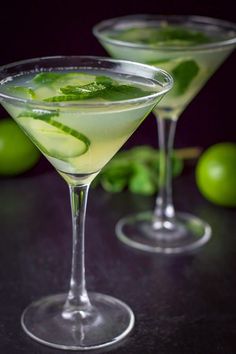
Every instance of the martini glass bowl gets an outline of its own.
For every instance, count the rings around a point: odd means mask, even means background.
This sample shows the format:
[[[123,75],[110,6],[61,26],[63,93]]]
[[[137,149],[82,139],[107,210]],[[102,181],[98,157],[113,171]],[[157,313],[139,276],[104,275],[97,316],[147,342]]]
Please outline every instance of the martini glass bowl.
[[[134,317],[132,310],[123,302],[111,296],[93,292],[87,293],[85,281],[85,243],[84,238],[87,197],[90,183],[108,161],[136,129],[161,98],[172,86],[172,77],[164,71],[145,65],[126,61],[113,60],[108,58],[66,56],[58,57],[37,58],[6,65],[0,68],[0,102],[13,118],[52,164],[67,183],[69,187],[72,217],[72,267],[69,292],[48,296],[34,302],[24,311],[21,321],[24,331],[32,338],[39,342],[55,348],[74,350],[86,350],[104,347],[122,340],[133,329]],[[114,79],[126,85],[116,85],[114,90],[126,88],[119,99],[86,99],[89,89],[100,89],[109,84],[109,96]],[[85,95],[85,99],[78,100],[74,97],[61,95],[67,89],[79,90],[79,95]],[[138,92],[143,88],[141,97],[130,96],[126,90]],[[60,94],[55,97],[55,88],[59,85]],[[50,100],[42,98],[49,95],[54,97]],[[36,99],[37,93],[41,98]]]
[[[157,119],[160,153],[160,162],[159,191],[154,210],[126,216],[117,223],[116,230],[119,239],[130,246],[145,251],[169,254],[174,254],[192,251],[205,244],[211,238],[211,227],[206,222],[195,216],[188,213],[175,211],[172,198],[172,174],[171,159],[177,120],[187,106],[217,69],[232,52],[236,44],[236,25],[222,20],[196,16],[132,15],[103,21],[93,28],[93,33],[111,56],[115,58],[126,59],[149,64],[167,70],[174,78],[174,87],[171,91],[158,105],[153,112]]]

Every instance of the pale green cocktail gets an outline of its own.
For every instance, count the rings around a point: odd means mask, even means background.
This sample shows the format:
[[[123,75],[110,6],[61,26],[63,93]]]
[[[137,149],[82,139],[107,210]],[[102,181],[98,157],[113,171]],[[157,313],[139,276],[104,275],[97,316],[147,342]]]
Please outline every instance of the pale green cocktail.
[[[169,95],[164,98],[158,107],[158,114],[173,119],[177,119],[182,112],[216,70],[234,49],[235,31],[225,30],[221,31],[217,26],[217,23],[208,24],[206,20],[201,23],[201,17],[192,17],[193,21],[186,17],[186,22],[182,23],[181,17],[176,16],[159,18],[158,16],[129,16],[114,20],[113,26],[109,25],[109,20],[104,22],[103,29],[95,29],[95,33],[101,41],[103,45],[112,57],[126,59],[140,62],[160,67],[170,73],[173,77],[175,82],[174,86]],[[224,44],[225,41],[229,41],[228,45]],[[171,114],[166,112],[171,109]],[[217,44],[223,42],[222,46]]]
[[[85,350],[103,347],[118,342],[132,331],[134,323],[133,311],[123,302],[113,297],[97,293],[88,293],[85,284],[84,251],[84,237],[85,215],[88,191],[90,183],[100,170],[124,143],[167,91],[172,87],[172,78],[166,72],[144,65],[123,61],[92,57],[51,57],[28,60],[0,67],[0,102],[67,182],[70,190],[72,216],[73,236],[72,268],[69,293],[49,296],[35,302],[24,311],[21,322],[24,330],[31,337],[41,343],[57,348],[75,350]]]
[[[39,101],[47,103],[72,103],[70,110],[62,106],[56,109],[46,108],[38,108],[31,105],[28,108],[7,103],[2,103],[6,109],[16,121],[26,132],[57,170],[67,178],[74,179],[77,184],[80,178],[83,183],[87,180],[91,180],[125,142],[138,126],[153,107],[153,103],[147,100],[143,104],[137,105],[127,102],[116,106],[115,102],[125,99],[134,99],[156,94],[151,80],[141,84],[137,79],[132,82],[132,78],[114,74],[110,76],[90,74],[88,69],[86,72],[75,72],[63,73],[57,71],[47,73],[31,74],[11,79],[3,88],[3,93],[16,95],[20,98],[30,98],[33,102]],[[78,100],[82,103],[91,103],[93,107],[85,107],[80,111],[72,104]],[[112,100],[115,105],[106,107]],[[98,103],[105,103],[101,108]]]
[[[188,213],[176,213],[172,202],[171,171],[171,160],[176,122],[179,116],[207,81],[234,49],[236,42],[236,25],[228,22],[204,17],[190,16],[133,15],[104,21],[94,27],[94,34],[112,57],[132,60],[157,66],[170,72],[174,80],[174,86],[170,93],[160,103],[154,111],[158,122],[158,128],[160,152],[160,163],[159,194],[156,200],[156,206],[154,210],[146,213],[128,216],[119,222],[116,229],[119,238],[130,246],[147,251],[163,253],[181,253],[187,251],[191,251],[204,244],[210,239],[211,229],[207,223]]]

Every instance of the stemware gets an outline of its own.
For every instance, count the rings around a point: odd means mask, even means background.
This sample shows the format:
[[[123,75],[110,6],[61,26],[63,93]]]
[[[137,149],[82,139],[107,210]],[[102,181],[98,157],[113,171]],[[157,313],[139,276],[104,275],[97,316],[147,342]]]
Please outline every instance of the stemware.
[[[73,243],[72,248],[72,267],[69,293],[52,295],[34,302],[24,311],[21,321],[24,331],[35,340],[56,348],[77,350],[81,349],[85,350],[103,347],[118,342],[130,332],[134,324],[134,316],[130,307],[123,302],[111,296],[87,291],[85,281],[85,244],[84,237],[86,208],[89,185],[101,169],[129,137],[153,108],[157,102],[172,86],[172,77],[165,72],[149,66],[131,62],[97,57],[86,57],[66,56],[30,59],[0,67],[0,102],[56,169],[69,185],[72,216]],[[108,98],[95,99],[97,98],[86,99],[89,90],[94,94],[95,90],[103,90],[103,85],[109,85]],[[84,99],[78,100],[74,97],[60,95],[72,89],[80,95],[85,95]],[[141,97],[132,96],[132,91],[139,92],[143,88]],[[115,96],[117,86],[122,96],[117,100]],[[114,80],[118,80],[119,85],[112,87]],[[113,99],[110,95],[113,87]],[[129,88],[131,93],[125,91]],[[48,95],[53,97],[48,99]]]
[[[166,70],[174,77],[174,87],[168,95],[164,98],[153,112],[157,119],[160,154],[159,192],[154,210],[126,216],[117,223],[116,230],[118,236],[122,241],[130,246],[141,250],[160,253],[180,253],[193,250],[203,245],[210,239],[211,233],[210,225],[196,216],[183,212],[175,211],[172,198],[172,184],[171,159],[177,120],[187,106],[217,69],[234,49],[236,42],[236,25],[222,20],[197,16],[131,15],[102,21],[93,28],[93,33],[111,56],[116,58],[133,60],[137,62],[147,63]]]

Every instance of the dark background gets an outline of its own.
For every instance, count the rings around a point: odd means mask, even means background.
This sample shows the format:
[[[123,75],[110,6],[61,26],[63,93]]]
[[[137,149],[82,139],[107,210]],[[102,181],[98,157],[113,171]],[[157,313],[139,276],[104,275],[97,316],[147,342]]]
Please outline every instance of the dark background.
[[[214,17],[236,22],[236,17],[234,9],[234,1],[226,0],[222,1],[200,0],[179,0],[141,1],[121,0],[111,1],[99,0],[93,1],[89,0],[51,1],[39,1],[19,1],[15,4],[10,1],[6,2],[1,11],[1,48],[0,65],[19,60],[40,56],[57,55],[107,55],[92,33],[92,27],[98,22],[108,18],[137,13],[162,14],[190,14]],[[213,144],[224,141],[235,141],[236,116],[234,108],[235,92],[235,65],[236,53],[233,53],[224,63],[189,106],[182,115],[178,123],[175,146],[179,147],[194,146],[201,146],[205,148]],[[150,116],[128,142],[127,147],[137,144],[148,143],[155,146],[157,144],[156,125],[155,120]],[[0,117],[4,117],[5,111],[0,111]]]
[[[94,189],[90,196],[87,220],[86,264],[88,289],[110,294],[129,303],[136,315],[136,325],[132,336],[118,348],[109,348],[101,353],[128,354],[236,354],[236,304],[235,299],[236,285],[235,272],[236,266],[235,209],[215,206],[201,196],[194,184],[193,169],[174,181],[175,201],[177,209],[195,214],[209,222],[213,230],[212,240],[196,254],[171,258],[134,252],[120,243],[114,235],[114,225],[119,218],[130,213],[152,209],[155,199],[124,192],[116,194],[105,193],[102,189]],[[1,178],[0,186],[0,354],[58,354],[63,353],[38,344],[27,337],[20,328],[20,317],[23,309],[32,301],[46,295],[66,290],[69,280],[71,249],[70,237],[71,229],[67,185],[56,172],[40,173],[45,169],[53,169],[43,158],[37,169],[16,178]],[[1,43],[0,65],[32,57],[52,55],[107,55],[90,31],[96,23],[107,18],[136,13],[179,14],[191,14],[215,17],[236,22],[234,6],[235,1],[218,0],[178,0],[132,1],[126,0],[106,1],[72,0],[57,2],[49,1],[6,1],[1,6],[1,19],[0,23]],[[236,51],[222,66],[186,110],[179,121],[176,138],[176,147],[194,146],[206,147],[221,141],[235,141],[235,92],[235,65]],[[141,143],[157,144],[155,121],[151,115],[129,140],[126,147]],[[7,114],[1,109],[0,118]]]

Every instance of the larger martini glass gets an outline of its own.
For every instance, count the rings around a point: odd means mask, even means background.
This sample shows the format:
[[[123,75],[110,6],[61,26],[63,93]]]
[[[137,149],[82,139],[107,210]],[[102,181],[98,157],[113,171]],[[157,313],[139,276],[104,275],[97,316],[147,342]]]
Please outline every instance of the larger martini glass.
[[[171,160],[176,124],[179,117],[186,107],[197,94],[207,81],[234,49],[236,41],[236,26],[228,22],[204,17],[186,16],[168,16],[134,15],[103,21],[94,27],[93,32],[107,51],[114,57],[138,61],[151,64],[164,69],[172,74],[175,84],[170,94],[165,97],[154,111],[158,125],[160,153],[160,165],[159,190],[154,211],[131,215],[120,220],[117,225],[116,230],[119,238],[128,245],[146,251],[164,253],[180,253],[193,250],[203,245],[209,240],[211,233],[211,227],[204,221],[193,215],[175,211],[172,199],[171,168]]]
[[[70,288],[68,294],[51,295],[35,302],[26,309],[22,316],[22,326],[26,333],[35,340],[53,347],[64,349],[89,349],[100,348],[118,342],[130,332],[134,324],[134,316],[130,308],[123,302],[110,296],[97,293],[88,293],[85,284],[84,251],[84,233],[87,196],[90,183],[100,170],[130,136],[163,95],[172,87],[172,78],[165,72],[145,65],[122,61],[92,57],[49,57],[17,62],[0,68],[0,102],[67,182],[69,186],[71,202],[73,234],[73,249]]]

